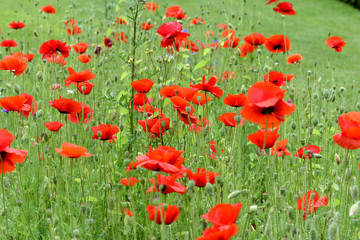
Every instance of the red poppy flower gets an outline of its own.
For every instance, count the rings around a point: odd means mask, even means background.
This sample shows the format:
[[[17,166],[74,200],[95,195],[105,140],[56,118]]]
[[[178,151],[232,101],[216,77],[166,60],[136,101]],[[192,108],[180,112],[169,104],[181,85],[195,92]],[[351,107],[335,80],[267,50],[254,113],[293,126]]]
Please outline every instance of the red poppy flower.
[[[210,141],[209,145],[210,144],[211,155],[211,159],[216,160],[218,151],[217,150],[216,148],[217,144],[215,141]],[[224,146],[222,146],[221,153],[225,152],[224,151]]]
[[[70,99],[62,98],[60,95],[59,98],[52,101],[49,101],[49,104],[53,107],[57,109],[60,113],[65,114],[74,114],[79,113],[82,109],[81,105],[77,102],[72,100],[72,98]]]
[[[186,193],[186,187],[181,184],[181,183],[175,181],[179,177],[175,175],[167,176],[161,175],[160,172],[157,176],[156,180],[152,178],[151,177],[150,182],[155,186],[150,187],[146,192],[160,192],[163,194],[167,194],[175,192],[177,193],[184,194]]]
[[[223,48],[234,48],[238,46],[239,42],[242,39],[237,37],[232,37],[232,38],[225,40],[224,45],[223,43]]]
[[[51,91],[61,88],[61,85],[59,84],[52,84],[50,91],[51,89]]]
[[[53,56],[45,58],[47,62],[51,62],[50,63],[54,62],[56,64],[61,64],[59,65],[64,66],[68,63],[67,62],[63,56],[61,55],[59,56]]]
[[[85,70],[80,72],[75,72],[75,70],[70,67],[68,67],[69,76],[65,81],[64,79],[65,85],[65,87],[67,87],[71,84],[75,84],[76,85],[82,82],[85,82],[95,78],[96,76],[88,69]]]
[[[309,159],[313,157],[313,154],[317,154],[321,152],[322,149],[319,147],[315,145],[307,145],[309,146],[305,146],[301,148],[300,148],[294,156],[296,156],[303,159],[309,158]],[[311,153],[306,153],[309,152]],[[304,153],[305,151],[305,155]]]
[[[206,31],[205,34],[205,36],[210,37],[210,36],[214,36],[215,34],[215,32],[213,31]]]
[[[164,209],[164,205],[163,203],[157,206],[150,205],[145,209],[148,211],[150,220],[155,222],[158,224],[163,224],[168,225],[176,221],[180,213],[180,211],[178,207],[174,205],[167,205],[166,210]],[[155,219],[156,216],[156,221]]]
[[[228,96],[224,98],[223,103],[229,106],[236,107],[236,108],[245,106],[248,102],[248,98],[243,94],[242,93],[237,95],[228,94]]]
[[[150,30],[153,26],[153,24],[143,23],[139,23],[139,25],[141,29],[146,31]]]
[[[177,96],[177,91],[180,87],[177,85],[172,85],[170,86],[165,86],[161,88],[159,92],[162,97],[163,95],[163,99],[168,98],[175,96]]]
[[[93,60],[93,56],[88,54],[83,54],[79,56],[76,58],[80,60],[79,61],[86,64],[87,63],[91,62]]]
[[[321,206],[327,206],[327,203],[328,201],[326,196],[321,196],[319,199],[319,194],[315,191],[314,190],[310,190],[298,199],[298,210],[302,210],[304,212],[303,219],[305,220],[307,216],[308,216],[312,213],[313,213]]]
[[[122,207],[122,211],[123,215],[128,215],[130,217],[134,216],[134,213],[132,212],[127,208]]]
[[[275,143],[270,150],[271,157],[272,156],[276,154],[279,157],[291,155],[291,154],[286,148],[287,143],[288,145],[288,139],[284,139]]]
[[[12,142],[15,138],[9,131],[4,129],[0,129],[0,174],[3,174],[7,172],[11,172],[15,170],[15,164],[19,163],[23,163],[25,160],[28,152],[27,150],[11,149],[10,146]]]
[[[30,107],[30,109],[28,110],[21,110],[20,113],[23,116],[27,118],[29,117],[29,114],[34,115],[34,114],[37,110],[37,104],[33,97],[33,96],[30,95],[26,93],[23,93],[19,95],[22,96],[26,98],[28,100],[23,104],[25,105],[29,105]]]
[[[49,5],[45,5],[47,6],[41,7],[41,9],[42,11],[48,13],[52,14],[56,14],[56,10],[53,6]]]
[[[187,170],[186,172],[188,176],[189,180],[191,180],[195,181],[195,186],[200,187],[205,187],[207,183],[208,182],[212,184],[215,184],[215,177],[220,176],[220,174],[216,172],[212,172],[206,171],[203,167],[202,169],[198,168],[197,167],[197,172],[192,172],[191,170]]]
[[[350,112],[348,113],[341,115],[343,116],[338,117],[338,122],[342,132],[334,135],[333,138],[334,142],[344,148],[349,149],[355,149],[360,148],[360,113],[358,112]]]
[[[22,54],[21,52],[13,53],[12,51],[11,56],[14,57],[15,57],[26,62],[31,62],[33,59],[35,55],[36,54],[27,53],[29,54]]]
[[[146,10],[151,11],[155,13],[156,11],[156,9],[160,9],[160,6],[158,5],[154,2],[147,2],[144,6]]]
[[[126,36],[124,32],[120,32],[122,33],[115,33],[115,42],[119,42],[120,40],[124,42],[124,43],[128,43],[127,42],[128,37]]]
[[[278,12],[284,15],[295,15],[296,13],[293,9],[293,5],[291,3],[287,2],[281,2],[283,3],[279,3],[276,8],[274,8],[272,9],[276,12]]]
[[[296,53],[297,54],[289,55],[289,57],[287,59],[287,63],[288,65],[291,64],[297,63],[303,60],[303,58],[300,54]]]
[[[226,225],[220,226],[215,224],[210,228],[205,229],[201,237],[196,238],[196,240],[227,240],[236,235],[238,231],[238,228],[236,224]]]
[[[239,47],[238,48],[239,53],[242,58],[246,57],[248,53],[252,53],[255,49],[255,46],[250,44],[246,42]]]
[[[104,125],[106,124],[100,124],[97,126],[91,127],[91,129],[94,133],[94,136],[93,134],[92,139],[96,139],[105,140],[109,142],[116,142],[114,141],[118,138],[114,135],[117,134],[119,131],[119,127],[115,125],[113,126],[109,125],[111,124]]]
[[[12,47],[16,47],[19,45],[12,39],[8,40],[3,40],[0,44],[1,47],[5,47],[8,48]]]
[[[332,36],[328,38],[325,42],[329,47],[336,50],[337,52],[341,52],[342,50],[342,46],[343,48],[346,44],[346,42],[340,37],[336,36]]]
[[[81,82],[77,84],[78,91],[82,94],[86,95],[90,94],[95,84],[87,81],[83,82]]]
[[[40,48],[39,52],[43,55],[42,59],[49,58],[47,57],[52,57],[60,52],[63,57],[66,58],[69,56],[69,52],[71,49],[71,47],[62,42],[58,40],[53,40],[53,39],[43,43]]]
[[[294,79],[295,77],[294,75],[288,74],[284,74],[280,72],[275,71],[271,71],[267,73],[266,73],[263,77],[265,80],[274,84],[277,86],[285,86],[287,82],[288,82]]]
[[[5,97],[0,99],[0,106],[6,110],[7,111],[18,111],[16,112],[25,111],[30,111],[31,107],[28,103],[27,105],[26,103],[28,100],[26,97],[22,96],[13,96],[11,97]]]
[[[116,19],[116,24],[122,24],[127,25],[127,22],[121,18],[119,17],[115,17]]]
[[[80,27],[73,25],[74,26],[70,26],[72,27],[70,28],[65,29],[67,30],[67,34],[70,35],[78,35],[82,33],[83,32],[80,28]]]
[[[184,38],[191,35],[188,33],[182,32],[182,25],[175,21],[174,22],[170,22],[162,24],[158,29],[157,32],[162,38],[161,43],[161,47],[165,48],[169,46],[172,46],[175,41],[175,38]]]
[[[230,113],[225,113],[218,117],[219,121],[223,122],[226,126],[235,127],[239,125],[244,125],[244,119],[241,119],[240,122],[235,121],[235,117],[238,115],[236,113],[228,112]]]
[[[143,131],[151,134],[150,137],[155,137],[160,138],[160,134],[164,135],[167,130],[169,130],[170,126],[170,119],[168,118],[164,115],[163,114],[160,118],[159,116],[157,117],[152,119],[144,120],[139,120],[138,123],[143,127]]]
[[[134,104],[134,106],[143,106],[143,105],[151,102],[152,100],[152,98],[147,98],[146,94],[144,93],[138,93],[134,95],[134,100],[133,98],[132,104]]]
[[[247,139],[260,148],[260,151],[263,150],[264,144],[265,142],[265,149],[273,147],[276,141],[280,136],[280,134],[278,134],[278,128],[277,128],[274,130],[273,131],[268,129],[266,133],[264,129],[259,130],[255,133],[251,134],[247,136]],[[265,132],[266,134],[266,140],[265,137]]]
[[[201,106],[205,105],[205,104],[213,99],[209,96],[204,94],[205,93],[197,92],[192,98],[191,100],[193,104],[197,105],[201,105]]]
[[[71,113],[68,115],[68,119],[73,123],[78,124],[83,123],[87,123],[91,120],[93,113],[93,112],[92,108],[91,108],[85,104],[81,102],[79,102],[79,104],[81,107],[81,111],[77,113]]]
[[[174,6],[172,6],[166,9],[166,16],[167,18],[172,17],[179,19],[187,18],[189,16],[185,15],[184,11],[180,6],[176,5]]]
[[[228,29],[229,25],[228,27],[228,24],[222,23],[218,25],[217,28],[219,29],[223,29],[224,30]]]
[[[278,2],[280,0],[266,0],[264,1],[269,1],[265,4],[268,5],[272,3]]]
[[[140,79],[142,80],[133,81],[131,84],[131,85],[137,92],[141,93],[145,93],[149,92],[155,82],[154,82],[150,79]]]
[[[290,46],[291,46],[290,40],[287,36],[283,35],[274,35],[272,36],[266,40],[265,45],[265,46],[269,51],[274,53],[287,52],[290,50]]]
[[[55,132],[59,131],[62,127],[63,125],[64,124],[58,121],[53,121],[55,122],[48,122],[43,124],[50,130],[50,131]]]
[[[85,52],[90,45],[91,44],[88,44],[84,42],[82,42],[72,45],[73,48],[75,52],[82,54]]]
[[[226,37],[230,38],[233,38],[235,35],[235,31],[232,29],[227,29],[229,28],[225,29],[222,33],[221,37],[224,38],[228,38]]]
[[[173,104],[175,110],[177,110],[179,116],[181,121],[183,121],[185,124],[190,125],[190,121],[192,123],[196,123],[197,121],[197,119],[195,115],[192,114],[195,112],[195,111],[193,107],[184,99],[178,96],[174,96],[176,97],[171,97],[170,100]],[[185,109],[190,108],[190,110],[189,112]]]
[[[241,202],[234,204],[224,204],[222,203],[218,204],[209,210],[209,212],[201,216],[201,217],[207,221],[220,226],[227,225],[235,224],[238,217],[238,215],[243,205]]]
[[[133,186],[138,182],[140,181],[135,177],[131,177],[129,178],[121,178],[120,182],[122,182],[120,183],[126,186]]]
[[[236,72],[232,71],[228,72],[229,71],[224,71],[222,74],[222,81],[225,80],[229,80],[229,78],[234,79],[235,79],[236,75]]]
[[[191,88],[183,87],[179,87],[175,85],[173,86],[169,86],[172,88],[165,89],[166,91],[164,92],[168,94],[167,97],[178,96],[186,100],[187,101],[191,101],[193,97],[197,94],[198,90],[193,89]],[[169,95],[173,93],[175,94],[171,96]]]
[[[61,147],[61,149],[55,148],[55,149],[61,156],[69,158],[90,157],[91,157],[91,153],[88,153],[86,148],[84,147],[69,143],[65,142],[64,142]]]
[[[205,25],[206,21],[201,19],[202,18],[195,18],[191,20],[189,25],[197,25],[202,24],[200,25]]]
[[[203,132],[205,130],[207,126],[211,126],[212,125],[211,122],[210,123],[206,117],[203,117],[201,120],[199,119],[196,120],[196,123],[192,123],[190,128],[189,129],[190,131],[197,132]],[[211,130],[209,129],[208,129],[209,131]]]
[[[111,48],[113,44],[112,40],[110,38],[106,37],[104,39],[104,43],[106,47]]]
[[[25,23],[23,23],[19,21],[17,22],[14,21],[8,25],[8,28],[17,29],[21,29],[25,27],[26,26]]]
[[[154,150],[151,146],[148,153],[141,155],[136,158],[138,161],[129,164],[127,170],[135,169],[138,167],[142,167],[150,170],[157,171],[162,171],[168,173],[174,173],[179,172],[185,159],[181,157],[184,151],[185,150],[179,150],[179,151],[172,147],[165,146],[161,146],[155,149]]]
[[[148,103],[144,104],[146,105],[139,106],[135,106],[134,104],[134,110],[135,110],[141,113],[145,113],[146,112],[148,117],[152,116],[155,112],[159,112],[160,111],[159,109],[154,107]]]
[[[285,116],[289,115],[296,110],[296,106],[286,102],[282,99],[285,94],[285,90],[283,90],[279,87],[271,83],[267,82],[258,82],[253,84],[248,91],[247,95],[249,102],[240,112],[243,117],[247,120],[257,124],[264,128],[271,128],[279,126],[283,122],[285,121]]]
[[[256,46],[264,44],[267,39],[263,34],[257,33],[253,33],[253,34],[245,36],[244,39],[244,41],[252,45]]]
[[[211,77],[210,78],[208,82],[206,82],[206,79],[204,75],[203,78],[202,83],[196,84],[197,85],[191,84],[190,83],[190,87],[191,87],[194,89],[201,90],[212,93],[216,98],[221,99],[219,98],[223,95],[223,91],[218,87],[215,87],[216,81],[217,83],[217,78],[213,76]]]
[[[27,63],[24,61],[16,57],[12,56],[5,56],[0,62],[0,70],[5,70],[10,71],[14,74],[18,76],[22,74],[26,69],[27,67]]]
[[[199,51],[199,47],[195,45],[197,44],[191,41],[191,40],[186,37],[177,37],[179,38],[175,38],[175,45],[178,51],[179,47],[181,47],[185,49],[191,50],[191,52],[197,52]]]

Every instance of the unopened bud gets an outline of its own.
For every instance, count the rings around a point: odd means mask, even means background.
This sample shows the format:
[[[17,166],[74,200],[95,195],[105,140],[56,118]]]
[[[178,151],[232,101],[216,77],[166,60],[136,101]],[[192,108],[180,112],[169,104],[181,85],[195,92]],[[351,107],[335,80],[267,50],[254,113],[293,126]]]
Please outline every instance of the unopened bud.
[[[249,213],[253,213],[251,214],[257,213],[258,209],[257,205],[252,205],[251,207],[250,205],[249,212]]]
[[[352,197],[354,201],[358,201],[359,191],[359,189],[357,185],[354,185],[350,187],[350,192]]]
[[[341,160],[338,154],[336,152],[335,154],[335,161],[337,165],[340,165],[341,161]]]
[[[232,192],[228,195],[228,199],[236,198],[237,197],[241,194],[241,190],[236,190]]]
[[[208,182],[205,187],[206,192],[210,195],[214,194],[213,193],[213,187],[211,183],[209,182]]]

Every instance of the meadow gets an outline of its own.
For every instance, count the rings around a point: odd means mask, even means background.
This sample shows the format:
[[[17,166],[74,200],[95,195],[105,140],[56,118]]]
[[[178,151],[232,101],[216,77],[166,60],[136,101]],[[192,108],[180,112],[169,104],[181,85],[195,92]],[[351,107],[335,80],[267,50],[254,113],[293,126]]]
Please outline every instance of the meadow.
[[[337,0],[290,0],[291,4],[283,1],[264,0],[184,1],[158,1],[154,3],[136,0],[78,1],[73,0],[55,1],[14,1],[2,2],[0,57],[0,202],[0,239],[305,239],[360,239],[358,213],[360,205],[359,196],[360,100],[357,79],[360,73],[358,62],[360,40],[357,31],[360,22],[359,11]]]

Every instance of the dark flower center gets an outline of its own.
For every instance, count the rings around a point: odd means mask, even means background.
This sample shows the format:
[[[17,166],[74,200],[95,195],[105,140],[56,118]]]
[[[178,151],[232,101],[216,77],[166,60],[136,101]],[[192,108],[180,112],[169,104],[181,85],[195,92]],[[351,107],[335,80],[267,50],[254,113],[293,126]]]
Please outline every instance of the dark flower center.
[[[283,46],[280,44],[275,46],[274,45],[274,50],[277,50],[281,48]]]
[[[271,106],[272,107],[265,108],[261,110],[261,114],[268,114],[272,113],[275,109],[275,107]]]

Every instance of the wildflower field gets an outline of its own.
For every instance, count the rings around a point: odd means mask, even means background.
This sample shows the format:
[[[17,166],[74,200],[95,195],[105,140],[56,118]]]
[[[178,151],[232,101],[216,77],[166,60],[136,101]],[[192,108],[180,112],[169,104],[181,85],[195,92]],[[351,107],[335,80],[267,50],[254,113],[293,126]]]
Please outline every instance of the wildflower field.
[[[360,38],[357,30],[360,23],[359,11],[337,0],[265,0],[181,1],[109,0],[17,1],[3,2],[0,20],[0,239],[181,239],[216,240],[239,239],[360,239],[359,207],[360,127],[359,71]]]

